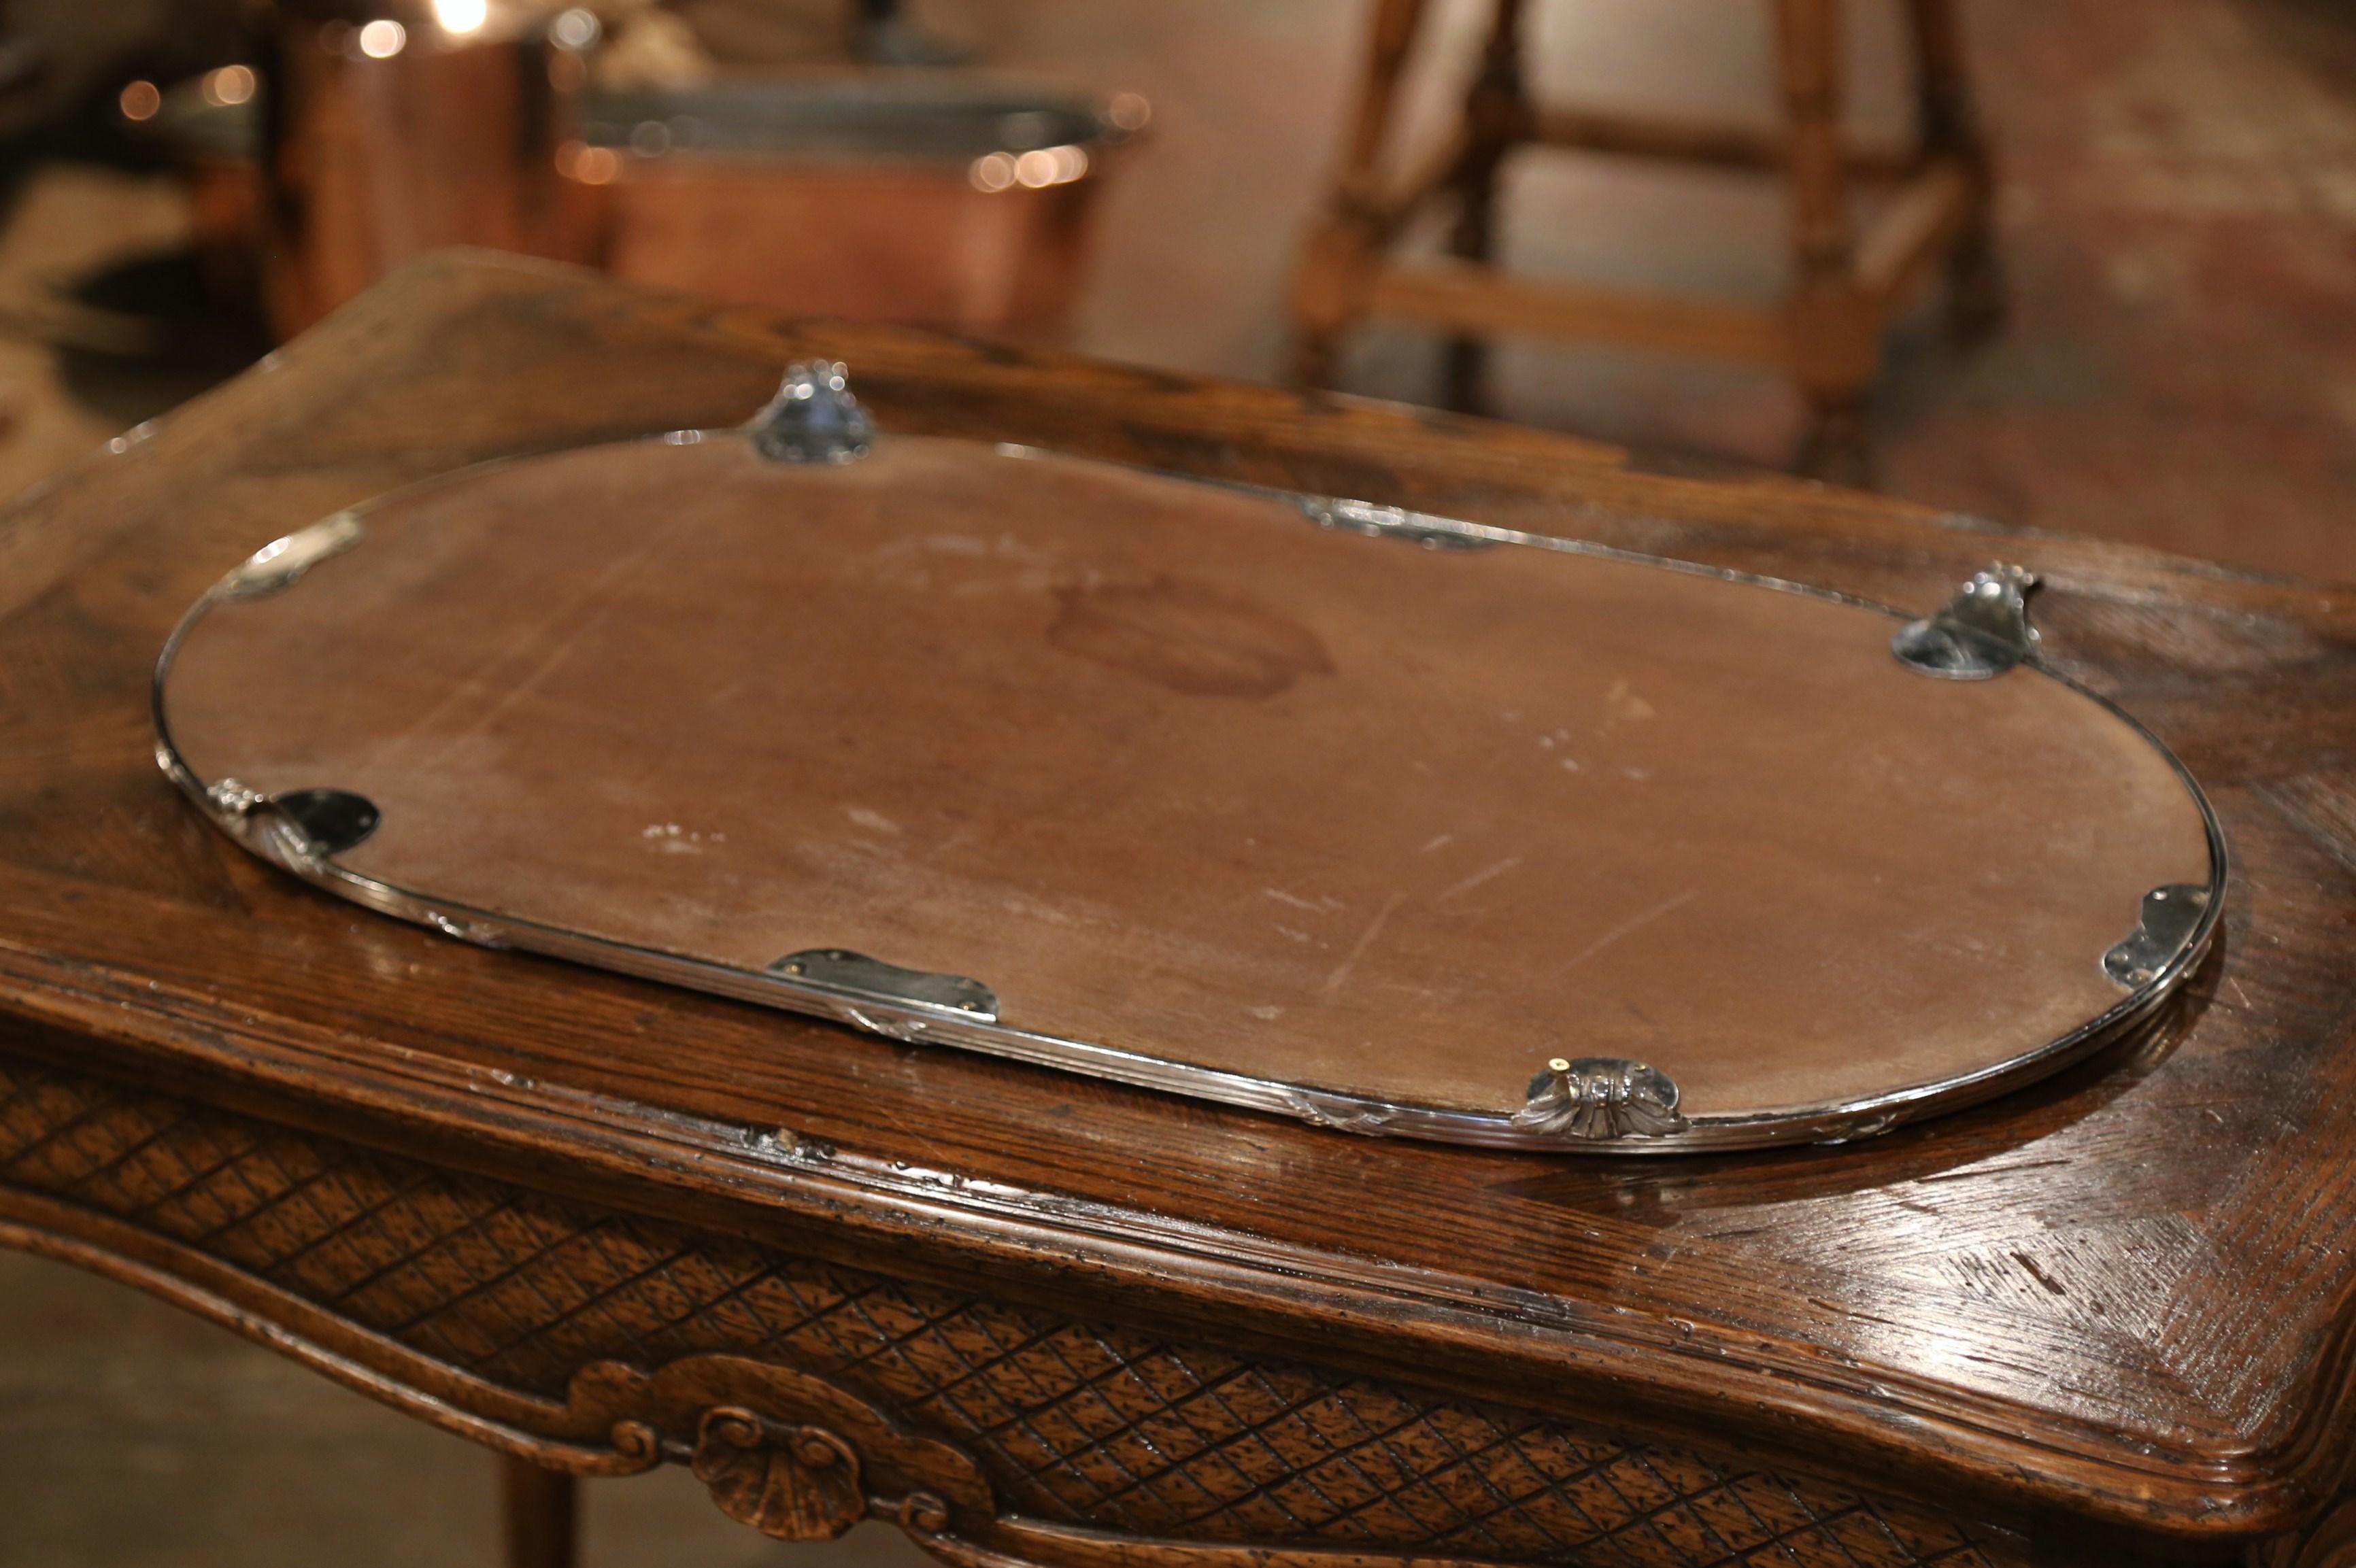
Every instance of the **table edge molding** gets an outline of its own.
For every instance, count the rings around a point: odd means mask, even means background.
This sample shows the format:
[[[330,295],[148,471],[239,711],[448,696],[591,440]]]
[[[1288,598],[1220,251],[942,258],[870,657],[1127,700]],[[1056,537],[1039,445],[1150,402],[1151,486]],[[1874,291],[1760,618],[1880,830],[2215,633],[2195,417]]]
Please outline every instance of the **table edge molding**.
[[[1821,1451],[1827,1466],[1868,1453],[1928,1477],[1909,1490],[1952,1483],[2088,1516],[2112,1527],[2196,1539],[2241,1538],[2291,1529],[2329,1488],[2355,1435],[2344,1430],[2356,1324],[2342,1320],[2330,1356],[2329,1394],[2271,1447],[2175,1456],[2090,1425],[2076,1448],[2024,1435],[2012,1408],[1858,1369],[1847,1387],[1803,1354],[1764,1352],[1754,1337],[1740,1342],[1749,1366],[1714,1350],[1702,1332],[1672,1346],[1609,1322],[1583,1322],[1548,1296],[1525,1301],[1478,1282],[1275,1243],[1040,1193],[986,1190],[830,1148],[797,1151],[792,1135],[697,1119],[599,1095],[555,1091],[412,1051],[394,1061],[293,1020],[240,1008],[233,1022],[195,994],[26,950],[0,938],[0,1012],[69,1031],[68,1051],[33,1053],[80,1069],[97,1040],[177,1072],[200,1061],[231,1094],[257,1093],[272,1119],[343,1112],[360,1125],[314,1129],[403,1153],[402,1133],[430,1132],[445,1149],[455,1125],[470,1138],[464,1168],[510,1182],[553,1140],[595,1162],[602,1202],[661,1215],[663,1196],[728,1206],[746,1239],[786,1233],[807,1249],[811,1229],[846,1231],[902,1254],[920,1249],[946,1274],[1005,1273],[1017,1259],[1151,1285],[1182,1261],[1190,1291],[1216,1297],[1231,1322],[1270,1322],[1293,1353],[1320,1357],[1319,1318],[1338,1310],[1399,1340],[1400,1363],[1362,1370],[1394,1377],[1443,1340],[1524,1407],[1546,1410],[1584,1394],[1608,1397],[1665,1433],[1749,1434],[1751,1452]],[[48,957],[53,988],[27,989],[20,964]],[[1654,1381],[1632,1391],[1632,1362],[1642,1362]],[[2056,1459],[2091,1473],[2056,1472]],[[1901,1427],[1912,1449],[1890,1441]]]

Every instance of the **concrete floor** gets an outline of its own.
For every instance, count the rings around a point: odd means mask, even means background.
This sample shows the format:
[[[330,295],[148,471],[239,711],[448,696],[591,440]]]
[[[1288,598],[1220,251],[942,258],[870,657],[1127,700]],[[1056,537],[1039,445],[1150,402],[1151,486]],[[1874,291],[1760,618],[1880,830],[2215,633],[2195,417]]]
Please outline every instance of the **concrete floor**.
[[[2008,522],[2140,540],[2259,568],[2356,582],[2356,19],[2334,0],[1965,0],[1989,120],[2005,163],[2004,246],[2018,293],[2013,325],[1992,348],[1959,363],[1918,323],[1895,335],[1877,426],[1887,489]],[[494,1469],[485,1456],[146,1298],[46,1263],[0,1256],[0,1568],[492,1563]],[[1157,127],[1112,187],[1077,347],[1181,369],[1268,379],[1282,362],[1282,287],[1298,227],[1319,196],[1355,58],[1364,0],[936,0],[936,25],[985,42],[993,59],[1152,97]],[[37,179],[0,235],[0,491],[11,492],[191,389],[190,372],[105,374],[39,344],[59,288],[112,259],[173,244],[186,216],[164,182],[65,169]],[[1530,272],[1767,299],[1783,279],[1782,208],[1772,187],[1710,176],[1653,174],[1537,157],[1514,172],[1505,248]],[[1795,401],[1774,378],[1709,365],[1519,344],[1500,354],[1493,394],[1504,416],[1625,442],[1657,458],[1777,464],[1795,434]],[[1767,118],[1764,22],[1730,0],[1557,0],[1540,5],[1537,55],[1547,89],[1570,98]],[[724,1521],[680,1473],[588,1488],[587,1563],[599,1565],[804,1563],[807,1568],[905,1568],[916,1553],[889,1532],[860,1533],[828,1550],[775,1547]],[[1892,126],[1905,98],[1887,0],[1858,0],[1858,122]],[[1373,332],[1352,349],[1347,387],[1418,400],[1434,388],[1433,346],[1409,333]],[[1443,110],[1484,11],[1478,0],[1440,0],[1435,64],[1416,88],[1421,124]]]

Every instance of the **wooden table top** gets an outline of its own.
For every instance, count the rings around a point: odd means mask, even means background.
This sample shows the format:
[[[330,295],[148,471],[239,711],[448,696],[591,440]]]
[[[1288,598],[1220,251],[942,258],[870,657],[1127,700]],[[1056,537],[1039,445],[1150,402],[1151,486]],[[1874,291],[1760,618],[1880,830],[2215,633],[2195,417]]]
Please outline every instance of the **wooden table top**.
[[[2009,533],[1869,496],[1776,479],[1733,483],[1639,472],[1611,448],[1478,421],[1010,351],[893,329],[780,323],[517,261],[452,256],[414,267],[241,378],[73,468],[0,517],[0,1054],[96,1073],[626,1211],[1115,1321],[1559,1412],[1910,1494],[2033,1530],[2058,1520],[2219,1557],[2315,1514],[2350,1459],[2348,1328],[2356,1312],[2356,1053],[2346,1049],[2356,983],[2356,593],[2254,577],[2113,544]],[[373,492],[487,457],[748,417],[788,359],[841,357],[885,430],[969,435],[1387,502],[1769,573],[1927,610],[1992,558],[2035,568],[2047,658],[2148,723],[2209,789],[2235,863],[2223,938],[2162,1035],[1996,1104],[1847,1148],[1652,1161],[1511,1156],[1349,1136],[945,1051],[913,1048],[705,997],[458,943],[356,911],[252,862],[179,800],[152,763],[148,674],[167,630],[207,585],[259,544]]]

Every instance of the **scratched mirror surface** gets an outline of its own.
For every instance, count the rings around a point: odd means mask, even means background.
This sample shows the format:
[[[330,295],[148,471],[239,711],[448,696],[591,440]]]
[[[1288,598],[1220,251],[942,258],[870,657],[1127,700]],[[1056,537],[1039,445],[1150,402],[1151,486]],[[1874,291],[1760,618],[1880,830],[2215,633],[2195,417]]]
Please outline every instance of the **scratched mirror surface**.
[[[338,514],[257,552],[192,610],[158,667],[159,760],[204,811],[244,847],[326,890],[471,941],[538,952],[822,1016],[925,1046],[974,1049],[1363,1131],[1548,1149],[1645,1153],[1859,1136],[2046,1072],[2146,1018],[2194,963],[2217,918],[2223,858],[2198,789],[2143,730],[2000,637],[2020,581],[1993,572],[1922,621],[1832,595],[1361,505],[1236,489],[1009,447],[883,433],[857,461],[802,461],[742,431],[597,445],[473,469]],[[780,1051],[830,1049],[781,1029]]]

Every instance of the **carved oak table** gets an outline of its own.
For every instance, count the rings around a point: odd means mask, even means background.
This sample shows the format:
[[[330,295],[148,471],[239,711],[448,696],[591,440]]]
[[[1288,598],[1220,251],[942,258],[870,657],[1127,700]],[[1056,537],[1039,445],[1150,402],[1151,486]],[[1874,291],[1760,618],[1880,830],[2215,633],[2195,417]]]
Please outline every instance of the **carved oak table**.
[[[1644,475],[1610,449],[1472,421],[1036,357],[885,329],[791,326],[519,263],[444,259],[410,271],[230,386],[113,443],[0,520],[0,1240],[142,1285],[512,1460],[519,1562],[561,1555],[564,1477],[689,1464],[728,1514],[779,1538],[817,1539],[880,1516],[967,1568],[1365,1568],[1422,1563],[1977,1564],[2143,1561],[2356,1563],[2349,1395],[2356,1168],[2356,595],[2237,575],[2123,547],[2023,536],[1837,490]],[[258,542],[399,483],[488,457],[746,417],[789,358],[846,358],[886,428],[970,435],[1384,502],[1637,548],[1929,607],[1997,552],[2039,571],[2047,657],[2150,723],[2211,793],[2235,859],[2224,938],[2162,1030],[2019,1095],[1855,1147],[1635,1161],[1528,1157],[1362,1137],[847,1031],[680,990],[455,943],[337,904],[243,856],[178,800],[150,758],[148,670],[181,609]]]

